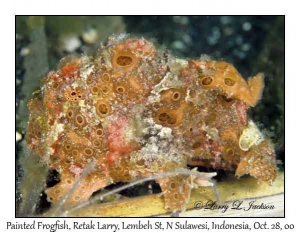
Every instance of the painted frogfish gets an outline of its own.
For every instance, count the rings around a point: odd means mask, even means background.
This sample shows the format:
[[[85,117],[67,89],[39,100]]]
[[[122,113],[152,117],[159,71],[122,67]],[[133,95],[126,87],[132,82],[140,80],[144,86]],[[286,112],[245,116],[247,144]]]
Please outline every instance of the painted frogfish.
[[[274,146],[270,140],[262,134],[254,122],[247,117],[247,110],[257,104],[261,97],[264,85],[263,74],[259,74],[246,81],[232,65],[223,61],[210,60],[207,55],[196,59],[178,59],[169,52],[155,47],[154,43],[143,38],[114,35],[101,45],[95,56],[69,56],[61,60],[56,72],[50,72],[44,80],[41,89],[29,102],[30,118],[28,124],[27,140],[28,148],[39,156],[48,164],[50,169],[54,169],[59,173],[60,182],[46,190],[48,200],[55,204],[68,192],[85,169],[91,162],[96,161],[96,165],[79,184],[67,201],[66,205],[75,205],[89,199],[94,192],[116,182],[130,182],[138,178],[195,166],[232,171],[239,177],[247,173],[259,180],[271,184],[276,177],[277,170]],[[191,177],[179,175],[156,179],[162,190],[166,208],[172,211],[180,211],[185,209],[193,184]]]

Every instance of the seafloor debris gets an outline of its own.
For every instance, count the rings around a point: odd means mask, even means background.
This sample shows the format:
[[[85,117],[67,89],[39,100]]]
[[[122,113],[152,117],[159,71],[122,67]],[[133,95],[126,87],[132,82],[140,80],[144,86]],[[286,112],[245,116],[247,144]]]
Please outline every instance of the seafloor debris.
[[[73,56],[62,59],[57,72],[50,72],[45,80],[42,88],[28,104],[30,111],[27,136],[28,147],[60,174],[60,182],[46,191],[49,201],[56,204],[68,192],[87,166],[93,161],[97,161],[96,166],[80,183],[65,204],[73,205],[87,200],[94,192],[115,182],[127,182],[146,176],[193,166],[202,166],[235,171],[237,176],[248,174],[271,184],[275,178],[277,169],[273,144],[261,134],[253,122],[247,119],[247,109],[256,105],[261,96],[263,88],[263,75],[259,74],[246,82],[232,65],[222,61],[213,61],[204,56],[198,60],[184,60],[175,58],[168,52],[156,49],[153,43],[142,38],[129,38],[123,35],[110,37],[108,42],[99,49],[98,55],[94,58]],[[160,185],[163,192],[166,207],[173,211],[184,210],[192,188],[197,185],[197,179],[182,175],[161,178],[156,180]]]

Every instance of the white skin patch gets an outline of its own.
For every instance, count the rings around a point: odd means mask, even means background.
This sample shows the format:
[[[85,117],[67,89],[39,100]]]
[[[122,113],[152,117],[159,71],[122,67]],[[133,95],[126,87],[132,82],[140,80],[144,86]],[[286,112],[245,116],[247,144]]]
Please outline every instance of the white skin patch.
[[[239,147],[244,151],[248,151],[253,145],[257,145],[261,143],[264,139],[264,137],[262,133],[260,132],[258,128],[253,121],[249,121],[249,123],[248,127],[244,129],[242,134],[239,140]]]

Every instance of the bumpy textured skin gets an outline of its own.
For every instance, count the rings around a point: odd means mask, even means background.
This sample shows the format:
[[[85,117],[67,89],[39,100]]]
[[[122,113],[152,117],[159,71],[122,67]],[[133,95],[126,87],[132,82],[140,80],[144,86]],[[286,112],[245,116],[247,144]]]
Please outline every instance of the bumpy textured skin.
[[[237,176],[248,174],[271,184],[276,176],[276,166],[274,148],[271,142],[260,133],[253,122],[247,119],[247,109],[257,103],[261,96],[264,77],[260,74],[246,82],[232,65],[222,61],[213,61],[203,57],[198,60],[189,60],[177,59],[168,52],[156,49],[153,43],[142,38],[126,38],[119,36],[112,36],[99,50],[95,58],[70,56],[62,60],[57,71],[49,73],[41,89],[28,104],[30,111],[27,138],[28,148],[40,156],[53,168],[59,172],[61,182],[46,190],[49,200],[55,204],[67,193],[91,161],[97,160],[95,168],[83,179],[66,204],[73,205],[86,200],[96,191],[112,183],[120,181],[126,182],[145,176],[187,167],[187,165],[202,166],[235,171]],[[194,183],[191,177],[177,175],[172,177],[158,179],[164,195],[166,207],[173,211],[184,210]]]

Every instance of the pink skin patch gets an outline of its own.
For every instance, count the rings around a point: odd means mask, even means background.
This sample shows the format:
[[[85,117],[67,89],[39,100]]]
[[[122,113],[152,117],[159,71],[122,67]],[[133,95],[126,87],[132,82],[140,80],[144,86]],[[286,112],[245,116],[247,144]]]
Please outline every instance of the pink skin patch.
[[[108,143],[110,151],[116,152],[121,150],[128,145],[126,145],[125,139],[124,137],[125,129],[128,125],[128,120],[126,117],[122,116],[120,117],[118,117],[115,121],[111,123],[108,129],[108,135],[109,133],[108,139]]]
[[[184,72],[183,75],[184,83],[185,81],[186,85],[190,87],[190,86],[193,82],[194,78],[190,72],[188,71],[186,72]]]
[[[69,171],[74,174],[76,179],[79,178],[79,177],[83,171],[83,168],[80,167],[75,165],[71,165],[69,168]]]
[[[206,138],[205,145],[206,148],[214,154],[214,160],[213,164],[212,164],[215,169],[220,169],[222,168],[221,159],[221,150],[217,142],[216,142],[211,139]]]
[[[128,41],[124,44],[119,46],[122,48],[123,46],[123,49],[128,49],[139,52],[139,53],[144,54],[152,54],[154,52],[154,48],[152,44],[147,41],[143,39],[133,39]]]
[[[128,124],[128,118],[127,118],[123,116],[119,116],[115,121],[111,123],[108,129],[108,142],[109,152],[106,158],[106,163],[104,166],[104,170],[108,171],[107,170],[108,166],[118,160],[121,156],[126,154],[132,151],[134,148],[130,143],[126,142],[125,136]]]
[[[145,47],[147,44],[145,40],[139,39],[141,40],[131,40],[126,43],[125,47],[127,47],[132,50],[136,50],[140,52],[142,52],[145,48]]]
[[[247,114],[248,106],[245,102],[241,101],[238,101],[235,106],[236,108],[236,113],[237,111],[238,118],[241,124],[246,125],[247,125],[248,121],[247,118]]]
[[[213,166],[215,169],[219,169],[223,168],[221,162],[222,162],[221,155],[220,154],[216,154],[214,160],[215,160]]]
[[[34,150],[37,146],[39,144],[39,140],[37,138],[33,137],[31,140],[30,145],[29,143],[28,147],[30,150]]]

